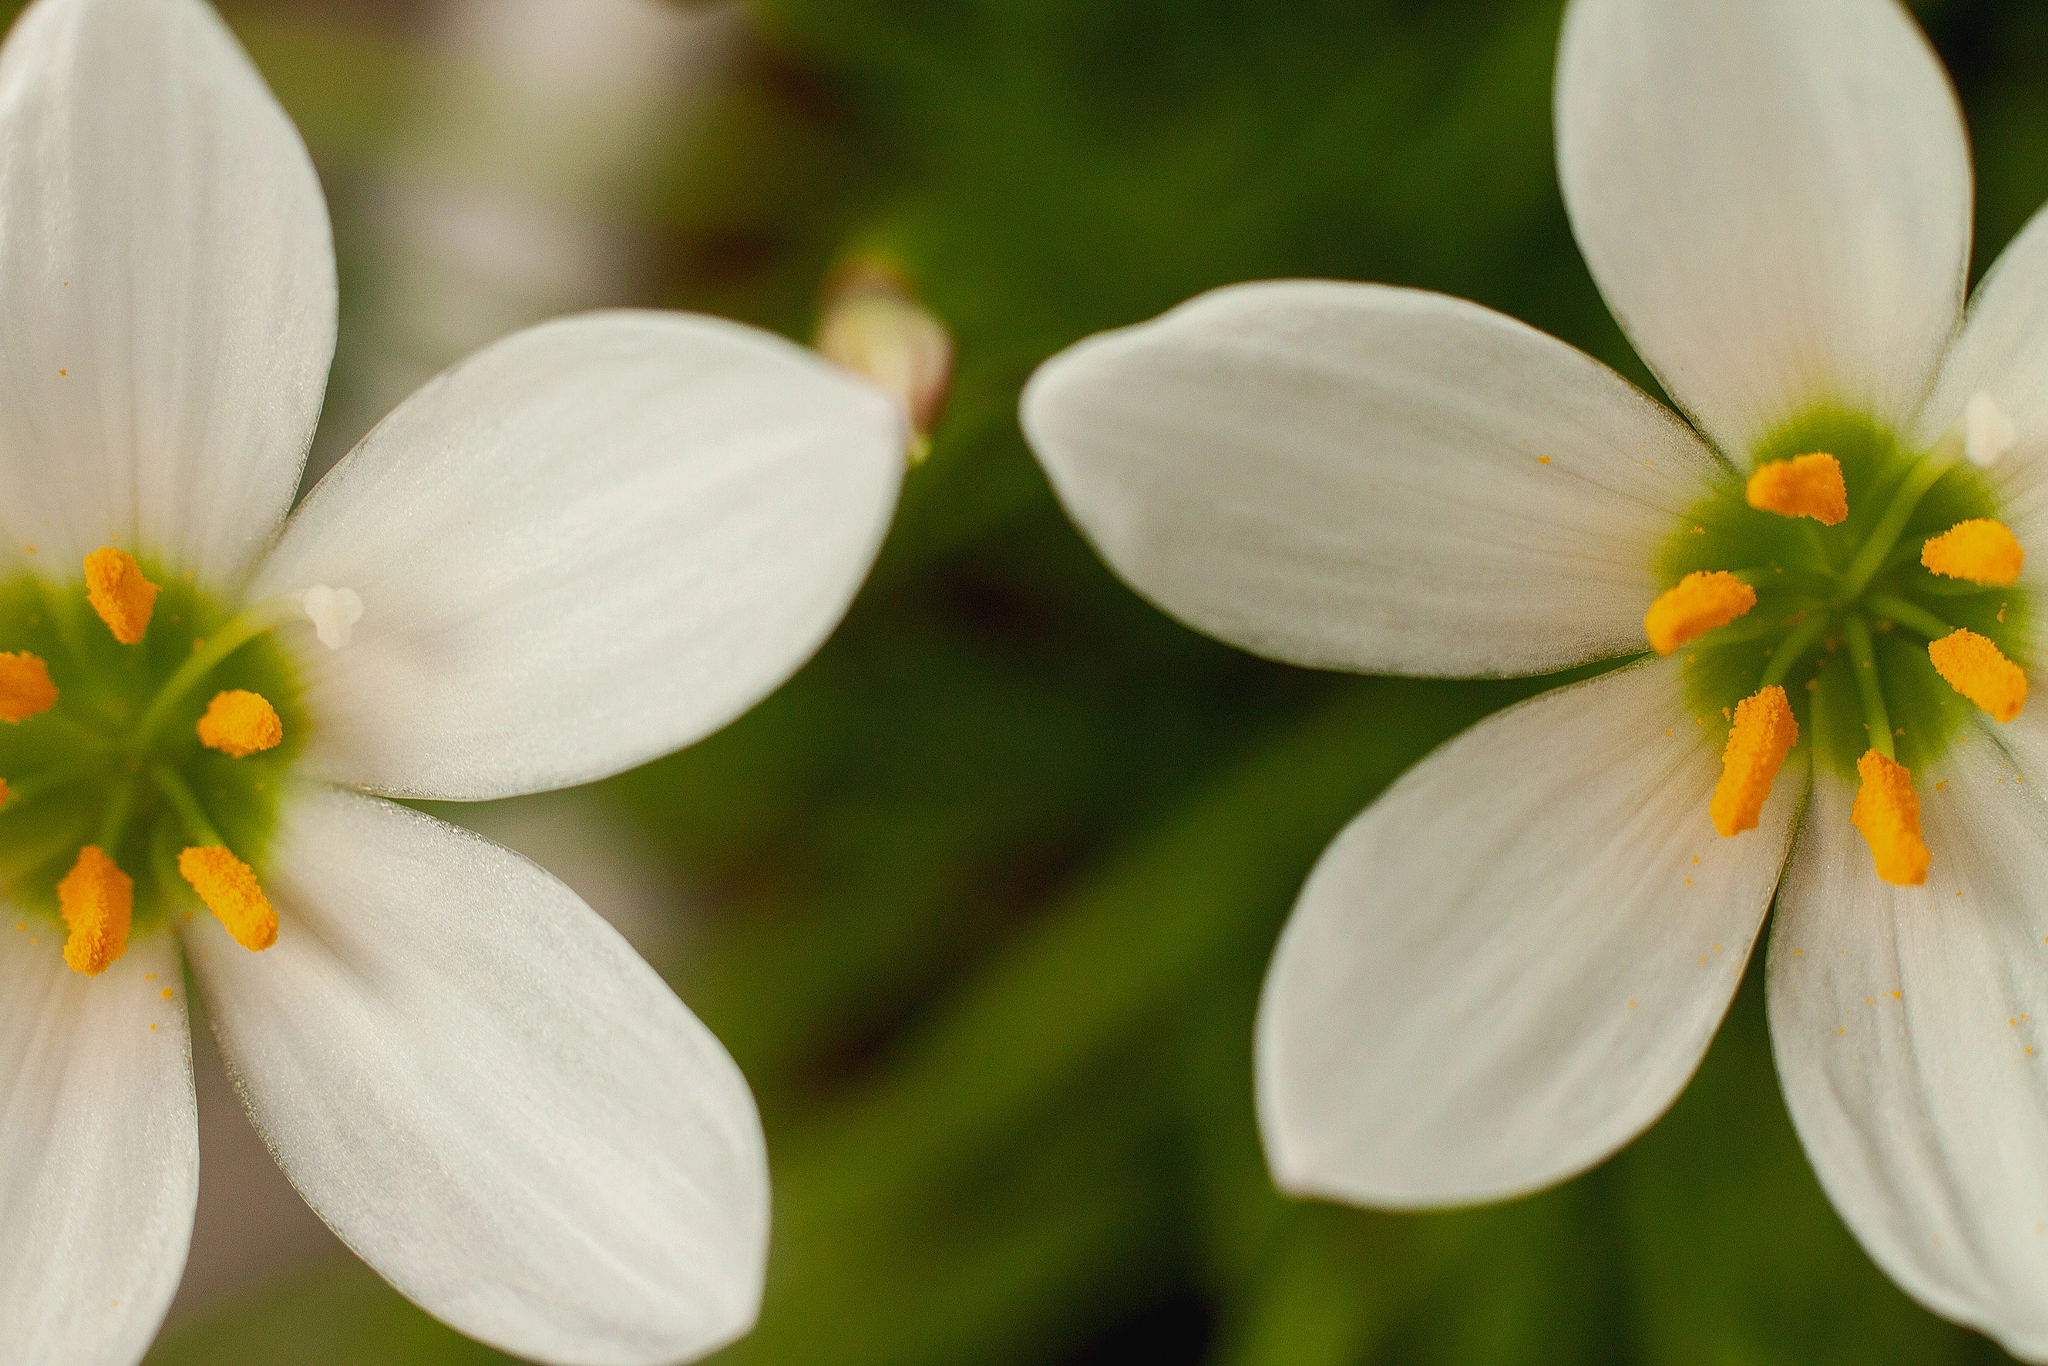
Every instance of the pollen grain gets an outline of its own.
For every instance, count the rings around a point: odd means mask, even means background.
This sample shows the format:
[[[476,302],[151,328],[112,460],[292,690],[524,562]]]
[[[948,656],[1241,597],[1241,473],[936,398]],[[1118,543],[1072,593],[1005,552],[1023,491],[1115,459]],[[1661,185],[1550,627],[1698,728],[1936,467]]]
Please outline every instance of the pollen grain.
[[[133,556],[112,547],[103,547],[85,557],[85,572],[88,597],[92,607],[119,643],[131,645],[141,641],[150,622],[159,586],[146,578]]]
[[[1861,783],[1851,811],[1851,823],[1862,833],[1873,854],[1875,872],[1884,882],[1900,886],[1920,886],[1926,882],[1930,856],[1922,837],[1919,805],[1908,768],[1872,749],[1857,761]]]
[[[1744,615],[1756,604],[1756,590],[1727,571],[1689,572],[1676,586],[1659,596],[1645,616],[1644,630],[1657,654],[1667,656],[1690,642]]]
[[[0,720],[15,724],[49,710],[56,704],[58,693],[43,658],[27,652],[12,653],[0,652]]]
[[[69,931],[64,950],[65,961],[74,971],[87,976],[99,976],[125,953],[132,920],[134,883],[97,844],[82,847],[71,870],[57,885],[61,913]]]
[[[1920,563],[1934,574],[1987,586],[2006,586],[2018,581],[2024,562],[2024,550],[2012,532],[2000,522],[1990,519],[1972,519],[1959,523],[1947,531],[1924,542]]]
[[[273,946],[278,935],[278,917],[251,869],[224,846],[187,846],[178,857],[178,870],[208,908],[242,947],[259,952]]]
[[[1774,684],[1743,700],[1735,710],[1732,729],[1723,755],[1723,772],[1711,802],[1710,813],[1717,832],[1726,838],[1756,828],[1776,775],[1798,739],[1798,727],[1784,689]]]
[[[1847,489],[1841,467],[1834,455],[1816,452],[1760,465],[1750,476],[1744,494],[1749,507],[1789,517],[1809,517],[1828,527],[1839,524],[1848,517]]]
[[[273,705],[258,693],[239,689],[217,693],[197,723],[197,734],[204,746],[240,759],[273,748],[283,740],[283,725]]]
[[[1929,643],[1928,652],[1934,667],[1952,688],[2000,722],[2010,722],[2019,715],[2027,699],[2028,685],[2024,671],[2004,656],[1995,643],[1983,636],[1961,627],[1949,635]]]

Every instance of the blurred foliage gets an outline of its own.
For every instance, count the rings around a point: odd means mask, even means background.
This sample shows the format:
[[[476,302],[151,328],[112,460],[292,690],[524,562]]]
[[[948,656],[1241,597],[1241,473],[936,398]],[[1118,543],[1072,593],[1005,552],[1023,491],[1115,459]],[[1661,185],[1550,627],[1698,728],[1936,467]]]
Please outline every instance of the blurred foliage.
[[[706,130],[653,156],[631,211],[664,246],[665,301],[808,334],[819,280],[850,249],[892,255],[958,334],[960,378],[932,460],[914,475],[883,564],[839,636],[791,686],[713,740],[608,784],[620,812],[670,847],[716,908],[677,986],[739,1058],[760,1097],[774,1155],[778,1232],[760,1330],[721,1358],[735,1366],[1144,1361],[1290,1366],[1379,1362],[1954,1363],[2004,1360],[1987,1342],[1919,1311],[1876,1272],[1833,1215],[1805,1163],[1778,1097],[1754,971],[1698,1079],[1651,1133],[1583,1179],[1518,1204],[1429,1216],[1389,1216],[1290,1202],[1272,1192],[1252,1120],[1249,1045],[1259,976],[1292,895],[1323,843],[1431,745],[1539,684],[1433,684],[1307,674],[1256,661],[1173,626],[1118,584],[1072,533],[1020,441],[1015,396],[1035,362],[1088,332],[1147,317],[1206,287],[1257,276],[1316,275],[1411,283],[1475,298],[1569,338],[1643,381],[1574,251],[1551,170],[1550,87],[1557,0],[758,0],[758,38]],[[349,189],[404,132],[413,51],[333,1],[245,6],[237,22],[315,148],[344,222]],[[500,1359],[440,1328],[351,1262],[311,1271],[167,1334],[153,1363],[479,1362]],[[1983,264],[2048,193],[2048,9],[2031,0],[1949,0],[1916,6],[1962,87],[1979,153]]]

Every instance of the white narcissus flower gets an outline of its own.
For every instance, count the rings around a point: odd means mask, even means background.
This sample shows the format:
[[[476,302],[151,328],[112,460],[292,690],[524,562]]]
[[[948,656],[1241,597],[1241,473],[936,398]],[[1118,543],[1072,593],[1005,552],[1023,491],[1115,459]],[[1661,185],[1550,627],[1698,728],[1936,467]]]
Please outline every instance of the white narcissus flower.
[[[1962,317],[1971,220],[1971,166],[1956,97],[1922,35],[1893,0],[1574,0],[1566,15],[1555,95],[1561,179],[1577,238],[1614,313],[1691,424],[1570,347],[1475,305],[1410,290],[1330,283],[1253,284],[1208,295],[1151,323],[1085,342],[1041,369],[1024,398],[1024,425],[1067,508],[1126,580],[1184,621],[1262,653],[1303,664],[1419,676],[1526,675],[1646,651],[1664,655],[1545,695],[1490,719],[1419,764],[1334,841],[1305,887],[1270,970],[1257,1034],[1258,1105],[1273,1170],[1287,1189],[1384,1207],[1451,1206],[1534,1191],[1598,1162],[1658,1117],[1696,1070],[1776,897],[1767,991],[1776,1057],[1797,1129],[1829,1195],[1877,1262],[1925,1304],[2048,1361],[2048,719],[2024,710],[2043,550],[2048,548],[2048,216],[2022,233]]]
[[[184,990],[189,965],[252,1118],[296,1187],[339,1236],[406,1295],[459,1330],[524,1356],[560,1363],[663,1363],[703,1353],[744,1332],[758,1308],[769,1224],[765,1146],[746,1082],[715,1040],[609,927],[547,873],[492,843],[372,795],[482,800],[597,779],[695,740],[741,713],[793,671],[835,626],[871,562],[895,504],[906,434],[893,403],[785,341],[714,319],[615,312],[544,325],[488,348],[403,404],[286,520],[335,346],[336,281],[325,204],[302,142],[224,26],[200,0],[37,0],[0,50],[0,723],[0,879],[0,1331],[9,1363],[130,1363],[142,1357],[177,1285],[192,1221],[198,1160]]]

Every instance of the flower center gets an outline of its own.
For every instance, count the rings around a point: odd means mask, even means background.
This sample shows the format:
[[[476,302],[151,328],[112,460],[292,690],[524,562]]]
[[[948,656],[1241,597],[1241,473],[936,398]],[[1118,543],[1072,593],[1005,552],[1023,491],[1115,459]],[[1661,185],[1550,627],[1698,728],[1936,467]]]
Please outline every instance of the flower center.
[[[1924,882],[1928,861],[1911,774],[1939,758],[1977,708],[2004,723],[2018,715],[2026,698],[2033,604],[2017,583],[2025,551],[1997,515],[1997,500],[1974,466],[1988,464],[2012,444],[2012,425],[1989,399],[1979,394],[1959,429],[1923,452],[1903,449],[1891,433],[1865,417],[1824,409],[1788,424],[1759,445],[1748,477],[1735,476],[1692,509],[1660,559],[1660,576],[1671,585],[1646,616],[1645,632],[1659,654],[1683,654],[1689,704],[1705,733],[1724,744],[1724,772],[1712,804],[1716,829],[1728,837],[1754,828],[1776,773],[1797,745],[1809,746],[1815,760],[1860,784],[1853,820],[1870,845],[1879,876],[1902,886]]]
[[[278,921],[256,878],[273,834],[278,792],[307,735],[295,671],[270,630],[306,609],[296,594],[231,614],[189,582],[108,547],[85,558],[83,581],[55,586],[29,572],[0,582],[0,693],[0,884],[17,915],[14,932],[35,934],[61,920],[68,964],[93,976],[121,957],[131,936],[207,908],[248,948],[259,951],[275,941]]]

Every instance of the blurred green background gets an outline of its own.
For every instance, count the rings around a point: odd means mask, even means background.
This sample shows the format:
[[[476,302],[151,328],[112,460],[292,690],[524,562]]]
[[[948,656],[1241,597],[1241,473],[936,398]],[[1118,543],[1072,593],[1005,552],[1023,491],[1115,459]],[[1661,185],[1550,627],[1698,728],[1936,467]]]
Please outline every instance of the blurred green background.
[[[1644,382],[1573,249],[1551,167],[1550,84],[1560,0],[777,0],[627,16],[605,49],[593,0],[244,0],[224,7],[309,141],[333,202],[344,287],[342,350],[320,455],[329,460],[415,381],[488,337],[558,309],[625,300],[723,313],[808,338],[828,271],[856,251],[892,257],[958,339],[959,376],[930,461],[912,474],[885,558],[839,635],[793,683],[726,733],[521,822],[542,844],[574,830],[595,903],[632,883],[637,940],[736,1055],[760,1098],[774,1159],[777,1217],[771,1281],[759,1331],[719,1360],[736,1366],[1135,1361],[1253,1366],[1453,1362],[1805,1363],[2005,1361],[1992,1345],[1921,1312],[1883,1279],[1832,1214],[1802,1158],[1778,1096],[1755,978],[1690,1090],[1649,1134],[1588,1176],[1533,1200],[1450,1215],[1388,1216],[1285,1201],[1271,1190],[1252,1121],[1249,1049],[1258,980],[1293,893],[1324,842],[1400,771],[1454,731],[1540,685],[1419,683],[1315,674],[1263,663],[1180,629],[1122,589],[1070,529],[1019,438],[1014,402],[1034,363],[1088,332],[1145,318],[1210,285],[1303,274],[1415,284],[1479,299],[1571,340]],[[501,1361],[410,1308],[337,1247],[286,1229],[272,1254],[234,1143],[210,1130],[196,1267],[152,1366]],[[2048,193],[2048,7],[2035,0],[1935,0],[1915,6],[1962,88],[1979,160],[1979,271]]]

